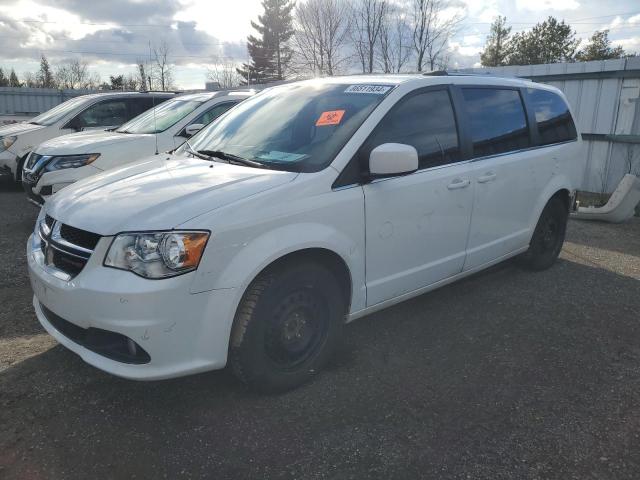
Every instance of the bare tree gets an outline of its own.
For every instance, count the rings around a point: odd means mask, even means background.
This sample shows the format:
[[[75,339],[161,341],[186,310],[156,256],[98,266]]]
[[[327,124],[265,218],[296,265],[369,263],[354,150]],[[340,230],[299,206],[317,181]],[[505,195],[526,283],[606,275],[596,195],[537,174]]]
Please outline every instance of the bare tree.
[[[348,4],[341,0],[309,0],[305,2],[297,4],[294,18],[296,31],[294,36],[295,52],[295,60],[291,70],[320,75],[333,75],[341,71],[349,58],[345,48],[349,34],[349,17]]]
[[[76,89],[94,88],[100,84],[100,78],[98,74],[89,70],[87,62],[77,59],[71,59],[59,65],[56,70],[55,76],[56,82],[59,88]]]
[[[243,77],[237,72],[238,63],[228,58],[219,57],[214,59],[214,64],[208,69],[207,76],[208,79],[219,84],[220,88],[224,89],[228,89],[236,87],[241,84]]]
[[[352,6],[350,36],[354,46],[356,54],[360,62],[363,73],[372,73],[374,69],[374,62],[379,45],[378,44],[382,29],[385,24],[389,6],[388,0],[354,0]]]
[[[411,36],[411,30],[406,18],[407,16],[405,9],[400,5],[393,5],[386,16],[385,20],[382,24],[379,41],[380,46],[379,51],[379,62],[384,73],[398,73],[402,71],[410,59],[412,53]]]
[[[173,86],[173,67],[169,62],[170,48],[166,41],[162,40],[159,45],[153,47],[153,72],[152,76],[159,90],[165,91],[170,90]]]
[[[456,31],[463,19],[458,15],[445,15],[445,10],[451,6],[446,0],[413,0],[412,11],[413,36],[412,40],[416,56],[416,65],[417,71],[421,72],[426,64],[432,70],[439,66],[443,66],[448,62],[447,53],[449,39]]]

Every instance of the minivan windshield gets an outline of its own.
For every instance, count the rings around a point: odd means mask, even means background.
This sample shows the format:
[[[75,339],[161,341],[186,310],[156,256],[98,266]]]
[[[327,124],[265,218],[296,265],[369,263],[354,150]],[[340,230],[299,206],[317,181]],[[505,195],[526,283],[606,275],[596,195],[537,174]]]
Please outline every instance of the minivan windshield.
[[[57,122],[71,112],[76,110],[79,107],[88,102],[87,98],[83,96],[78,97],[66,101],[32,119],[29,123],[40,125],[49,126]]]
[[[141,134],[151,134],[163,132],[174,125],[202,105],[204,102],[200,100],[190,100],[177,98],[165,102],[156,107],[145,112],[126,123],[115,131],[122,133]]]
[[[190,140],[188,146],[180,147],[179,152],[189,150],[224,160],[238,158],[261,164],[268,168],[304,172],[319,171],[331,163],[340,150],[391,89],[393,85],[339,84],[311,81],[270,88],[244,101],[213,122]]]

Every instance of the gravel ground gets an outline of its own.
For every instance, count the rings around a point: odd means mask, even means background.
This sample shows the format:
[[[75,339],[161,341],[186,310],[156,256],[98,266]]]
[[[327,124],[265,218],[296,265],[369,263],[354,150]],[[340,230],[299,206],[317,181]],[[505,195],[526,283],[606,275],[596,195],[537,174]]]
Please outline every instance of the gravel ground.
[[[520,270],[511,262],[348,325],[343,346],[330,367],[312,383],[285,395],[263,396],[247,393],[225,370],[163,382],[139,383],[117,379],[88,366],[45,334],[32,312],[24,249],[37,212],[16,187],[0,183],[0,365],[0,479],[172,478],[397,479],[423,478],[490,479],[640,479],[640,220],[619,226],[572,221],[561,260],[550,270],[534,274]]]

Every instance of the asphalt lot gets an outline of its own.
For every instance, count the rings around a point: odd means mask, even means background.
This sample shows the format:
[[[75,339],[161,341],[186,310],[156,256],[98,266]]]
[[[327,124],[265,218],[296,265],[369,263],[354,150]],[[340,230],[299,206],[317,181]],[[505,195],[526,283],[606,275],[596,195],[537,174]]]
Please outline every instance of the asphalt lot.
[[[115,378],[90,367],[46,335],[33,314],[24,247],[37,213],[18,189],[0,181],[0,479],[185,478],[411,479],[415,478],[558,479],[640,479],[640,220],[620,226],[572,221],[562,259],[549,271],[532,274],[510,263],[355,322],[346,328],[344,345],[328,370],[303,388],[280,396],[260,396],[246,392],[225,370],[164,382],[138,383]]]

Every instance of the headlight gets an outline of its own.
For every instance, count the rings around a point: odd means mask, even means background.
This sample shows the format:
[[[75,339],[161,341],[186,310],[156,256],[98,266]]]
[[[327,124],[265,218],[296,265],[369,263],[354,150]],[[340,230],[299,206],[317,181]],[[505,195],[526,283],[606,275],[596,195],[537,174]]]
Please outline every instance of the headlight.
[[[67,156],[54,156],[47,164],[44,171],[52,171],[71,168],[76,168],[91,164],[100,156],[99,152],[94,154],[69,155]]]
[[[209,232],[195,231],[167,231],[165,232],[154,232],[124,233],[117,236],[112,243],[105,257],[104,265],[110,267],[131,271],[143,277],[156,279],[169,277],[192,271],[197,268],[209,236]]]
[[[17,138],[16,136],[7,136],[9,137],[4,137],[0,139],[1,140],[0,145],[0,152],[6,150],[12,146],[15,142]]]

